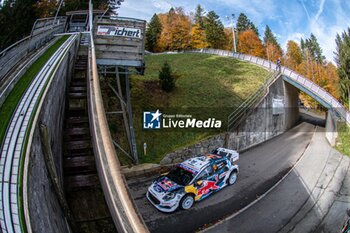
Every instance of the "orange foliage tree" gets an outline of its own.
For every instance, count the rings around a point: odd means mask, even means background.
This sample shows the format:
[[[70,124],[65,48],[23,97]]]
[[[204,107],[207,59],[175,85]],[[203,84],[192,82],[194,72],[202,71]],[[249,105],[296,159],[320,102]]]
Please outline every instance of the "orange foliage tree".
[[[193,26],[191,32],[191,47],[197,49],[205,48],[208,47],[208,42],[207,44],[205,30],[201,28],[202,27],[198,24],[197,24]]]
[[[268,60],[276,62],[279,58],[280,60],[282,56],[282,52],[276,45],[269,42],[267,42],[265,47],[266,53],[266,57]]]
[[[261,41],[257,35],[253,30],[250,29],[239,34],[239,42],[238,47],[239,45],[239,51],[242,53],[248,54],[259,57],[265,58],[266,56],[264,47]]]
[[[171,50],[181,50],[189,48],[191,44],[191,22],[189,17],[183,12],[182,8],[178,8],[174,9],[173,8],[166,14],[159,14],[159,18],[163,27],[158,43],[156,50],[160,51]]]
[[[294,70],[298,69],[297,68],[301,63],[303,59],[301,49],[297,43],[291,40],[289,42],[288,40],[287,46],[286,61],[285,65],[290,68]]]

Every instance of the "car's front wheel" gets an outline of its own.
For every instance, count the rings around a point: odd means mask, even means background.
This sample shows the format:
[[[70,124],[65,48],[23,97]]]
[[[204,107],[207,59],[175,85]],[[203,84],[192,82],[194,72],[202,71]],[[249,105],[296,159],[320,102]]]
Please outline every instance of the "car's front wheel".
[[[237,172],[236,171],[232,171],[228,179],[228,183],[229,185],[233,185],[237,180]]]
[[[194,202],[194,197],[191,195],[188,194],[186,195],[181,199],[180,204],[181,205],[179,205],[181,209],[185,210],[189,209],[193,206]]]

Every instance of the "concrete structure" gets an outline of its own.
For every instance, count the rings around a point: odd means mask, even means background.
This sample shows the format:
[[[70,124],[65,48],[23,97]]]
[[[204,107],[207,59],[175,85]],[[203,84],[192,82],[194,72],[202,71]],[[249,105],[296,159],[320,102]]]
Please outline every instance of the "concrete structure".
[[[34,24],[31,34],[23,39],[17,42],[0,52],[0,82],[8,72],[20,61],[30,52],[41,47],[45,43],[52,39],[55,34],[64,32],[64,29],[66,21],[66,17],[59,17],[55,23],[54,18],[38,19]]]
[[[237,129],[233,132],[229,132],[218,135],[206,140],[201,141],[192,146],[176,151],[165,156],[161,163],[162,164],[178,163],[196,154],[202,154],[210,151],[217,147],[221,147],[221,146],[235,149],[239,151],[243,151],[266,141],[278,135],[283,133],[295,125],[299,119],[298,98],[298,90],[288,83],[284,82],[282,77],[280,77],[269,87],[267,95],[260,102],[255,109],[252,110],[250,114],[245,120],[241,122]],[[285,107],[276,109],[274,104],[277,99],[283,102]]]
[[[30,222],[27,222],[27,228],[29,223],[33,232],[69,232],[64,214],[58,200],[57,193],[55,193],[53,186],[44,157],[42,140],[40,134],[40,124],[48,127],[49,139],[51,143],[51,150],[53,155],[57,173],[60,180],[58,182],[62,185],[63,181],[62,179],[63,137],[62,132],[64,120],[67,85],[69,84],[79,41],[76,40],[75,44],[69,50],[62,59],[60,64],[56,72],[47,88],[46,97],[45,95],[39,112],[38,117],[34,123],[35,129],[32,135],[32,141],[30,149],[29,157],[27,157],[28,173],[27,195],[28,201],[28,212],[27,219],[30,215]]]

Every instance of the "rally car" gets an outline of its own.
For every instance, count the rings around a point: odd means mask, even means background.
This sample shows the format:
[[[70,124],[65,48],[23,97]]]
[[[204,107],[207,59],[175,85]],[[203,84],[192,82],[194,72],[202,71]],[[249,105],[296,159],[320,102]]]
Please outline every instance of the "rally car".
[[[204,156],[200,156],[189,159],[178,165],[168,173],[166,173],[154,180],[148,190],[146,195],[149,201],[159,210],[163,212],[173,212],[178,208],[186,210],[191,208],[195,201],[200,201],[228,185],[232,185],[236,182],[239,169],[237,162],[239,158],[239,154],[234,150],[222,148],[217,148],[209,154]]]

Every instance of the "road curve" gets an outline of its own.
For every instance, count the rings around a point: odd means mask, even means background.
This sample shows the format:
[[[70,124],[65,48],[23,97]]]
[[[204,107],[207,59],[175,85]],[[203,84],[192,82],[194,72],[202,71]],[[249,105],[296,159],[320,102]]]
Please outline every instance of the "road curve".
[[[253,201],[270,188],[284,175],[290,170],[293,165],[297,162],[308,146],[314,133],[315,126],[307,123],[301,123],[301,124],[281,135],[261,145],[241,154],[239,163],[240,167],[239,179],[237,183],[224,189],[201,202],[195,204],[192,209],[185,211],[180,211],[170,214],[165,214],[158,211],[146,200],[145,195],[147,188],[154,177],[138,179],[130,179],[128,182],[132,195],[139,210],[151,232],[193,232],[209,223],[213,223],[241,209]]]
[[[236,233],[261,232],[271,233],[278,232],[282,233],[315,232],[319,232],[320,223],[324,218],[335,198],[342,195],[338,193],[349,166],[349,159],[331,147],[325,138],[325,128],[317,128],[315,135],[301,160],[291,171],[281,183],[263,198],[240,214],[233,216],[214,226],[204,232]],[[331,215],[327,222],[322,224],[325,229],[328,223],[338,222],[339,225],[330,230],[324,232],[340,232],[342,223],[337,218],[337,216]],[[338,216],[341,214],[345,215],[344,209]]]

